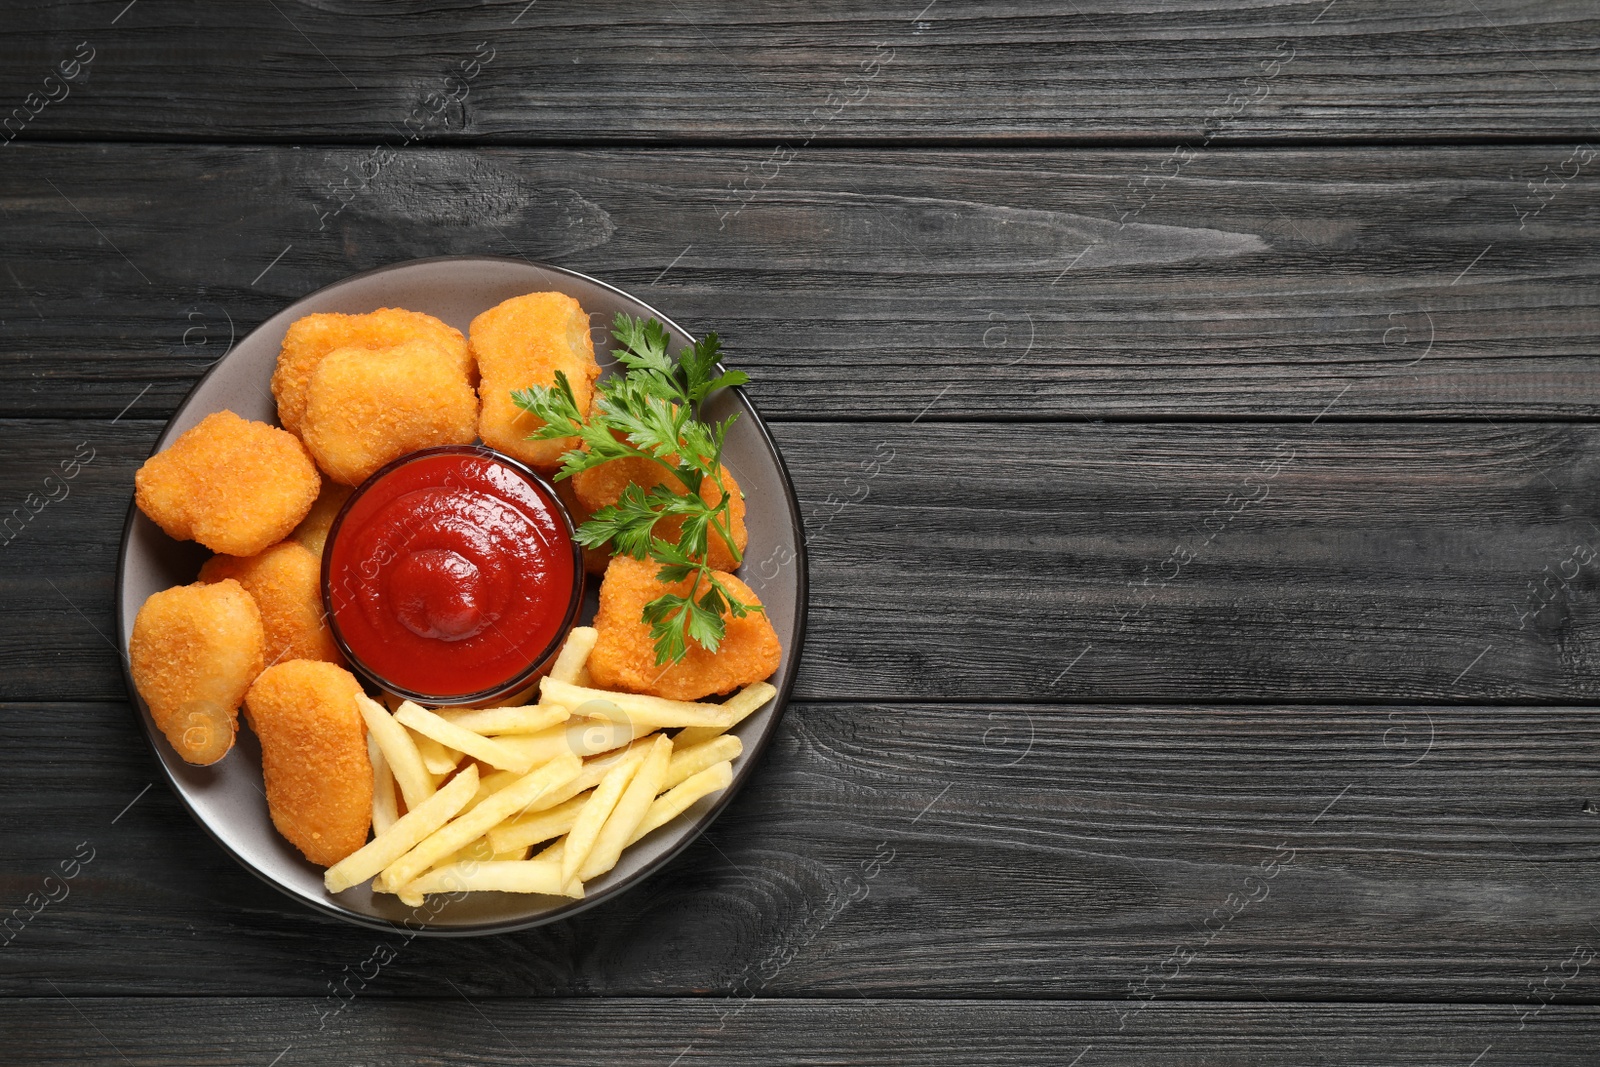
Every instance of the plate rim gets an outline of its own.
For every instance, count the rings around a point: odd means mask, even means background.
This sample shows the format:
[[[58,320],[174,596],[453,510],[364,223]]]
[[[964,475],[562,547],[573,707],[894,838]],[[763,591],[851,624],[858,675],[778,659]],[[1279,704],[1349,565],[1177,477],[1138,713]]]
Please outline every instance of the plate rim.
[[[704,834],[745,786],[771,742],[790,703],[808,628],[809,604],[809,564],[803,520],[789,467],[763,416],[741,386],[731,387],[748,408],[760,437],[776,459],[791,525],[796,534],[793,552],[797,580],[795,647],[788,666],[777,679],[771,722],[766,731],[741,753],[740,765],[729,784],[683,838],[617,884],[581,900],[569,901],[534,917],[446,927],[364,915],[327,900],[315,900],[299,895],[238,854],[198,813],[163,756],[133,682],[127,651],[130,635],[123,623],[123,594],[133,527],[138,511],[136,495],[130,497],[119,546],[113,594],[119,635],[118,652],[131,709],[169,786],[189,815],[222,851],[247,872],[304,908],[362,927],[387,932],[402,930],[414,936],[445,938],[488,936],[527,930],[572,917],[635,888],[658,873]],[[646,301],[610,283],[575,270],[522,257],[467,253],[401,260],[340,277],[289,301],[238,340],[246,340],[282,311],[339,285],[406,267],[438,263],[504,262],[577,278],[607,290],[642,308],[694,344],[699,339]],[[171,434],[173,421],[184,411],[202,385],[224,365],[232,347],[193,383],[166,421],[146,459],[161,452]]]

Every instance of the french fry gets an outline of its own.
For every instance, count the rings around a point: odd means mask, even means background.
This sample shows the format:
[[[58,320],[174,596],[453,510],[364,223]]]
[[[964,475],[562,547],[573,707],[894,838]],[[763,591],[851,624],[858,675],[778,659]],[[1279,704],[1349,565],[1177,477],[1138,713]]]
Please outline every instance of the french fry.
[[[491,859],[494,852],[486,836],[475,839],[466,845],[449,858],[446,865],[471,862],[482,862]]]
[[[588,756],[584,762],[584,770],[577,781],[584,784],[580,788],[585,789],[598,785],[605,772],[611,768],[617,761],[635,752],[641,752],[649,747],[660,734],[652,731],[619,748],[605,751]]]
[[[368,731],[367,742],[369,758],[373,771],[373,798],[372,823],[375,836],[386,832],[399,818],[394,779],[388,764],[374,736]]]
[[[494,794],[475,808],[436,830],[383,871],[384,884],[403,888],[423,873],[524,808],[543,794],[567,783],[580,773],[583,764],[569,752],[530,772],[517,782]]]
[[[554,665],[549,672],[549,676],[563,682],[577,683],[579,672],[585,668],[587,660],[598,640],[598,631],[592,627],[575,627],[570,631]]]
[[[469,810],[490,796],[520,779],[523,776],[511,771],[496,771],[481,776],[477,792],[467,808]]]
[[[413,740],[423,761],[424,767],[434,776],[447,775],[453,772],[461,761],[461,753],[442,744],[427,735],[413,731]]]
[[[688,748],[680,748],[678,738],[674,738],[674,749],[661,787],[663,791],[674,787],[703,770],[717,763],[731,760],[742,753],[742,743],[737,736],[724,734]]]
[[[679,732],[674,739],[675,748],[679,750],[702,743],[724,733],[770,701],[777,693],[777,689],[768,682],[757,682],[736,693],[720,706],[730,719],[727,727],[689,727]]]
[[[587,660],[598,634],[582,626],[571,631],[549,675],[540,684],[540,703],[518,707],[428,710],[407,700],[391,715],[368,698],[360,698],[374,774],[374,841],[326,873],[331,893],[370,878],[373,891],[393,893],[408,906],[422,905],[428,894],[497,891],[584,897],[584,884],[614,869],[626,848],[681,815],[701,799],[732,785],[732,762],[744,751],[741,739],[726,732],[772,700],[777,690],[767,682],[751,684],[722,703],[676,701],[636,694],[607,692],[588,686]],[[404,797],[407,814],[399,817],[396,790]],[[656,732],[675,729],[675,738]]]
[[[435,713],[447,722],[480,735],[525,734],[539,733],[566,720],[570,715],[569,710],[558,705],[533,705],[527,706],[486,709],[440,710]]]
[[[519,821],[560,805],[575,796],[596,787],[614,761],[636,747],[648,745],[655,735],[651,734],[630,744],[626,748],[592,757],[585,761],[579,775],[570,782],[545,794],[527,805],[522,816],[507,821],[503,826],[515,825]],[[482,781],[474,805],[505,786],[510,781],[495,781],[510,772],[496,772],[484,780],[493,786],[487,789]],[[512,782],[517,776],[510,776]]]
[[[562,885],[574,880],[596,841],[604,824],[631,780],[644,760],[644,752],[636,751],[629,753],[610,768],[589,798],[564,840],[566,844],[562,860]]]
[[[578,779],[552,790],[536,799],[523,809],[522,815],[543,810],[561,803],[577,792],[582,791],[578,786]],[[512,775],[510,781],[493,782],[493,788],[486,789],[480,782],[479,795],[469,807],[468,810],[485,801],[491,796],[519,780],[521,776]],[[489,778],[494,778],[511,772],[495,772]],[[586,772],[580,770],[580,777]]]
[[[621,722],[606,718],[579,717],[570,721],[567,727],[567,745],[584,758],[611,759],[618,750],[628,748],[656,732],[657,727],[646,722]]]
[[[676,817],[706,795],[727,788],[732,782],[731,763],[723,762],[696,774],[654,800],[645,817],[628,841],[629,846]]]
[[[447,747],[456,749],[498,769],[527,773],[534,761],[492,739],[486,738],[454,724],[408,700],[395,714],[395,720],[407,727],[434,740]]]
[[[440,867],[456,864],[482,863],[492,859],[525,859],[528,849],[510,850],[503,854],[496,853],[486,834],[469,842],[436,866]],[[373,882],[374,891],[396,893],[410,893],[411,886],[397,887],[391,884],[384,875],[380,874]],[[471,810],[471,802],[468,806],[462,810],[461,815]]]
[[[609,705],[618,709],[618,714],[610,717],[634,723],[646,723],[659,728],[699,726],[726,730],[733,720],[720,704],[692,703],[636,694],[612,692],[581,687],[546,676],[540,683],[541,694],[547,701],[574,709],[575,714],[599,714],[588,709]]]
[[[549,809],[509,820],[489,832],[490,846],[497,851],[505,851],[520,846],[525,847],[552,839],[570,831],[589,798],[585,791]]]
[[[520,757],[532,760],[535,765],[554,758],[564,752],[574,751],[566,742],[567,726],[560,724],[534,734],[520,735],[501,735],[495,741]]]
[[[665,736],[658,736],[647,755],[607,818],[586,858],[582,862],[577,877],[581,883],[610,871],[616,864],[624,848],[641,823],[655,800],[667,770],[673,750],[673,742]],[[567,867],[563,858],[563,871]]]
[[[594,788],[615,762],[633,750],[648,746],[658,734],[647,734],[625,748],[584,759],[584,767],[573,780],[530,803],[516,819],[509,819],[493,829],[499,832],[514,827],[527,819],[533,819],[573,798]],[[483,795],[483,786],[478,784],[478,794]],[[540,841],[547,839],[540,837],[533,840]],[[566,833],[565,827],[557,833]]]
[[[583,895],[582,885],[575,883],[563,889],[560,863],[545,860],[491,861],[451,864],[430,871],[407,885],[404,892],[420,895],[431,893],[453,893],[467,891],[491,891],[568,896],[581,899]]]
[[[370,733],[375,739],[387,762],[409,810],[416,808],[436,792],[434,780],[427,770],[408,730],[394,719],[383,707],[363,694],[358,694],[356,698],[358,707]]]
[[[654,731],[655,727],[647,723],[621,723],[606,719],[593,719],[579,717],[537,734],[501,736],[495,739],[499,744],[536,764],[568,752],[584,757],[617,749]]]
[[[444,826],[471,798],[478,785],[478,773],[475,765],[469,765],[445,786],[410,810],[390,827],[360,849],[325,871],[324,880],[328,892],[337,893],[372,878]]]

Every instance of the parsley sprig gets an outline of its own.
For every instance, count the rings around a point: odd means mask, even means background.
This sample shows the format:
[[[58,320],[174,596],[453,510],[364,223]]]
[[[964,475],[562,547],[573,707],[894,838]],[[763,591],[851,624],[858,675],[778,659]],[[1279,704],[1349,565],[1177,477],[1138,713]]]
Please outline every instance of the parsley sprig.
[[[627,370],[598,381],[588,416],[581,414],[567,377],[558,370],[555,385],[512,392],[513,403],[544,421],[529,440],[578,439],[581,445],[563,454],[557,481],[618,458],[643,458],[661,465],[684,487],[681,493],[662,485],[628,484],[617,503],[600,509],[576,531],[579,542],[593,548],[609,545],[635,559],[659,562],[658,579],[667,583],[691,582],[685,594],[665,594],[644,605],[643,620],[650,625],[658,665],[681,662],[691,641],[714,653],[725,637],[727,615],[740,619],[762,607],[741,602],[709,565],[708,540],[715,531],[729,548],[736,568],[742,558],[731,534],[730,495],[719,464],[727,435],[737,416],[711,424],[701,419],[701,403],[716,390],[749,381],[744,371],[719,371],[720,342],[714,332],[672,357],[668,353],[669,335],[657,319],[642,320],[618,312],[613,325],[614,354]],[[682,520],[676,542],[656,534],[656,525],[669,518]],[[717,487],[710,505],[700,493],[708,478]]]

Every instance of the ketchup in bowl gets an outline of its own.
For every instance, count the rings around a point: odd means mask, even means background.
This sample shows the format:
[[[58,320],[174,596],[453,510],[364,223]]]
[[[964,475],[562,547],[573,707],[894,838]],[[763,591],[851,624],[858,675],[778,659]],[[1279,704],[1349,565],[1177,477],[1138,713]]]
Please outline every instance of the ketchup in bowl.
[[[549,485],[527,467],[489,448],[450,445],[412,453],[379,470],[350,497],[332,527],[323,558],[322,593],[334,637],[352,664],[378,685],[407,698],[434,705],[476,704],[525,689],[551,660],[576,617],[582,597],[583,561],[568,517]]]

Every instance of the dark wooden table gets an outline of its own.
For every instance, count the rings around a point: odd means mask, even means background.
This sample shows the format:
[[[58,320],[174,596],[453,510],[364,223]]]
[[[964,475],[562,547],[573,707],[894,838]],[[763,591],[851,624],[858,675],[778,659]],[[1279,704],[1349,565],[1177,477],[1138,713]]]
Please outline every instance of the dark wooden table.
[[[298,0],[213,5],[99,0],[5,6],[0,52],[0,472],[8,521],[0,554],[0,886],[21,914],[0,951],[0,1062],[23,1064],[1007,1064],[1376,1063],[1471,1067],[1600,1063],[1600,525],[1600,12],[1589,2],[1038,3],[863,5],[513,2],[475,5]],[[709,834],[645,886],[574,920],[511,936],[445,942],[378,935],[296,909],[217,849],[169,793],[129,707],[113,642],[113,564],[135,469],[196,376],[255,324],[311,289],[386,262],[447,253],[498,253],[560,263],[641,294],[694,331],[719,330],[786,452],[807,516],[813,594],[798,696],[754,779]]]

